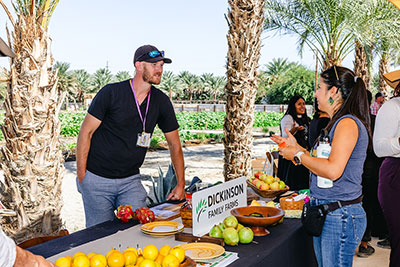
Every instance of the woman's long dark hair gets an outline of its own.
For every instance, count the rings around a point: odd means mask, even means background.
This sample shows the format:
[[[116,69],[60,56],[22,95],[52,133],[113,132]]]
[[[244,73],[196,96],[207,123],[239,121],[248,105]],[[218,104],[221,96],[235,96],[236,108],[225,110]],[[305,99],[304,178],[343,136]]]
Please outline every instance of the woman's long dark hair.
[[[301,114],[297,114],[295,105],[296,103],[299,99],[303,99],[305,101],[303,97],[299,95],[296,95],[292,97],[291,98],[289,101],[287,110],[284,115],[291,115],[294,120],[300,125],[306,125],[308,128],[310,120],[308,116],[307,115],[307,110],[305,110],[305,113],[300,115],[302,116],[300,118],[297,116]]]
[[[326,128],[329,132],[338,119],[345,115],[350,114],[358,118],[365,126],[370,136],[371,136],[370,129],[370,123],[369,108],[366,89],[364,82],[361,78],[356,76],[350,69],[338,66],[331,66],[323,72],[320,75],[324,82],[328,86],[328,90],[335,86],[340,91],[343,102],[341,106],[332,117]]]

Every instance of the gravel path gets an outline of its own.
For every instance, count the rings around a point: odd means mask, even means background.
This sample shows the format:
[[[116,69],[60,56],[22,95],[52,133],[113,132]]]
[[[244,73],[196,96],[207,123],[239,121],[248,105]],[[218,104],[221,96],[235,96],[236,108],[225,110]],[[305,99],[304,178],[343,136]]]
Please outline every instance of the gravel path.
[[[188,184],[194,176],[197,176],[205,182],[214,183],[218,181],[223,181],[223,168],[224,148],[223,144],[206,144],[204,145],[188,146],[183,148],[186,170],[186,181]],[[74,232],[85,228],[85,220],[83,206],[81,197],[76,188],[76,162],[65,162],[65,174],[62,188],[62,192],[64,203],[63,208],[61,213],[65,227],[71,232]],[[166,172],[170,161],[169,150],[159,150],[157,151],[149,151],[146,156],[145,161],[141,169],[141,173],[145,175],[158,176],[158,165],[160,165],[164,173]],[[255,136],[253,147],[253,158],[265,157],[265,152],[274,144],[271,140],[261,134]],[[152,182],[148,179],[144,179],[143,183],[150,196],[152,196]]]

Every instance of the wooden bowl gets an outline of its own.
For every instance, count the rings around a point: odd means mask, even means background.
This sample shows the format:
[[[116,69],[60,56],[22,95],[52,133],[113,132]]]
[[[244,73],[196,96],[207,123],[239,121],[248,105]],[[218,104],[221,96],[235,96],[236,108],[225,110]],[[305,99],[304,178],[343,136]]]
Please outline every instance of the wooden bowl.
[[[181,263],[180,263],[179,267],[196,267],[196,262],[189,257],[187,256],[185,256],[185,260]]]
[[[242,207],[231,210],[231,214],[236,217],[238,221],[242,224],[250,227],[253,231],[255,236],[264,236],[269,234],[269,231],[265,227],[269,225],[273,224],[279,221],[283,217],[285,213],[282,209],[272,207],[256,206],[250,206],[246,207]],[[262,214],[263,217],[254,217],[249,215],[255,213]]]

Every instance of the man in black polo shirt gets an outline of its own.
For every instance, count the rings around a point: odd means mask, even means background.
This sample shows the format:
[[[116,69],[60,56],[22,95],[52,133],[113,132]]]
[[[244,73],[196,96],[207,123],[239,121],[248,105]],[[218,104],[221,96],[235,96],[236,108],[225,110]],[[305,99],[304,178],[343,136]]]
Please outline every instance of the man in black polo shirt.
[[[80,130],[77,145],[77,187],[82,196],[85,210],[86,228],[105,221],[114,219],[114,210],[120,205],[131,204],[134,209],[144,207],[147,194],[141,182],[139,169],[143,162],[150,143],[151,135],[156,125],[162,130],[167,140],[173,165],[177,176],[177,185],[167,198],[173,200],[180,200],[184,198],[184,187],[185,183],[184,170],[184,160],[178,132],[178,125],[172,104],[167,96],[152,85],[160,83],[164,64],[173,62],[168,58],[164,58],[164,52],[151,45],[144,45],[137,49],[134,56],[135,75],[133,79],[107,85],[100,90],[93,100]]]

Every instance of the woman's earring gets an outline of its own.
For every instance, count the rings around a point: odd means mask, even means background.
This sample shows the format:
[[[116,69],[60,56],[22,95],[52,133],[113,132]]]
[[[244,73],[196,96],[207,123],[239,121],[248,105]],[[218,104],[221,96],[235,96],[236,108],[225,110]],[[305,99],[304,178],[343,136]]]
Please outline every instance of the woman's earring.
[[[332,105],[334,101],[332,97],[330,97],[329,100],[329,104]]]

